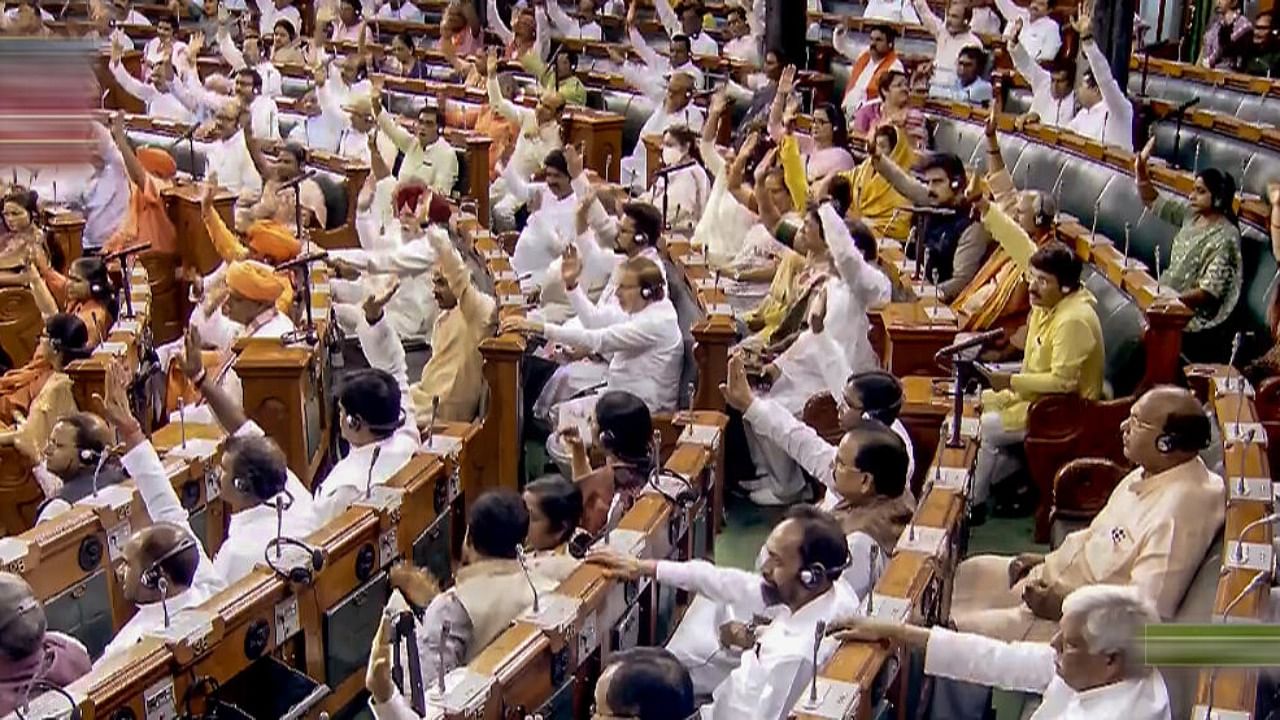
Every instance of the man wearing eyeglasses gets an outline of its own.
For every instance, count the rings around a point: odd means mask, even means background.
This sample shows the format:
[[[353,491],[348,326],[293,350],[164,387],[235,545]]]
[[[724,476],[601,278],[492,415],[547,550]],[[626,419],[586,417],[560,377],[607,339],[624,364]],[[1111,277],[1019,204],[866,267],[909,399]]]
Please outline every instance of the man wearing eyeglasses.
[[[1166,621],[1171,619],[1224,518],[1224,481],[1205,466],[1198,453],[1210,443],[1210,422],[1190,392],[1173,386],[1158,386],[1140,397],[1121,426],[1124,455],[1138,466],[1122,479],[1101,511],[1087,528],[1068,535],[1059,547],[1047,555],[1023,554],[1013,558],[985,554],[965,560],[957,569],[952,604],[952,620],[958,629],[1008,641],[1046,641],[1053,633],[1062,614],[1062,599],[1079,587],[1101,583],[1135,586]]]

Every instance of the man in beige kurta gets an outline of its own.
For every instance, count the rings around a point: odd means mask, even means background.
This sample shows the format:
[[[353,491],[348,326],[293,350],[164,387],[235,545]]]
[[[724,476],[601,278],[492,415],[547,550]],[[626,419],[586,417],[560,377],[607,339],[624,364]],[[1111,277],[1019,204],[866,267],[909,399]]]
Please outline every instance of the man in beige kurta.
[[[956,571],[951,613],[957,629],[1009,641],[1048,641],[1055,631],[1063,597],[1081,586],[1100,583],[1134,585],[1153,603],[1164,620],[1172,619],[1210,544],[1224,520],[1226,498],[1224,481],[1206,467],[1197,454],[1210,442],[1210,422],[1192,395],[1179,387],[1161,386],[1146,393],[1136,402],[1122,428],[1125,456],[1139,466],[1123,479],[1088,528],[1069,534],[1060,547],[1045,556],[1026,554],[1015,557],[984,555],[964,560]]]
[[[410,389],[419,427],[431,422],[433,400],[438,397],[439,407],[436,419],[443,421],[471,422],[477,416],[484,386],[483,362],[479,349],[480,342],[494,333],[496,301],[475,287],[463,259],[442,230],[434,228],[426,233],[439,265],[433,277],[433,291],[439,310],[431,335],[432,355],[423,370],[420,382]]]

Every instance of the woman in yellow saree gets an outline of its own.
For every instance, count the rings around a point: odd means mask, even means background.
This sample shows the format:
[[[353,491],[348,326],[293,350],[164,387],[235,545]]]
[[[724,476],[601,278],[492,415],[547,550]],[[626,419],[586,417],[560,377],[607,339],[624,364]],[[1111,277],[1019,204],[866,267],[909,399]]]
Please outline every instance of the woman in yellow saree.
[[[848,215],[860,219],[870,227],[877,237],[888,237],[896,239],[905,239],[909,230],[911,217],[910,202],[897,191],[886,178],[877,173],[869,157],[853,170],[838,174],[850,181],[852,201]],[[909,140],[899,128],[889,125],[883,125],[877,128],[870,140],[878,144],[879,155],[890,159],[900,167],[909,170],[915,158],[915,153]],[[820,197],[827,195],[825,186],[816,195]]]

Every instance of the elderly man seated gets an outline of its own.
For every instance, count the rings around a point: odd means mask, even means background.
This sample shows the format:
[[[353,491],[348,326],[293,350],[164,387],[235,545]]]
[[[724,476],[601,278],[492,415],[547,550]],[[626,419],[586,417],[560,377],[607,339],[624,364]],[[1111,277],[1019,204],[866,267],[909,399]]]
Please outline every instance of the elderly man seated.
[[[887,639],[925,652],[925,673],[932,676],[1042,695],[1044,699],[1031,720],[1058,718],[1124,718],[1128,720],[1157,720],[1170,718],[1169,696],[1160,672],[1142,665],[1136,639],[1145,625],[1159,621],[1154,607],[1134,588],[1111,585],[1093,585],[1075,590],[1063,602],[1062,615],[1049,644],[1030,642],[1007,643],[938,627],[926,628],[858,617],[835,636],[843,640],[881,641]],[[938,699],[934,701],[934,716],[941,714]],[[948,717],[972,717],[964,714],[944,714]]]
[[[1208,469],[1198,455],[1210,442],[1210,422],[1188,390],[1162,385],[1143,394],[1121,426],[1125,456],[1138,466],[1121,481],[1089,528],[1070,534],[1058,548],[1047,555],[1023,554],[1013,558],[983,554],[963,561],[956,570],[951,615],[957,629],[1007,640],[1044,640],[1050,636],[1063,612],[1063,599],[1075,589],[1097,583],[1133,584],[1165,619],[1171,619],[1224,518],[1224,487],[1222,479]]]

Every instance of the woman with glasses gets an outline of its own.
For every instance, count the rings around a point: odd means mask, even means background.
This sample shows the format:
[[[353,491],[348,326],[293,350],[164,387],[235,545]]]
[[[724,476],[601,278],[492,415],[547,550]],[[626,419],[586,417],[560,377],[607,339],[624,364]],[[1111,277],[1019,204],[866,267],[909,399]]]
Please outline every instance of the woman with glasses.
[[[72,391],[72,381],[64,370],[73,361],[87,358],[93,353],[88,344],[89,334],[84,322],[77,316],[65,313],[57,313],[47,319],[34,356],[25,366],[13,369],[0,376],[0,426],[14,428],[13,433],[0,433],[0,445],[20,439],[35,448],[43,448],[54,424],[60,419],[76,411],[77,407]]]
[[[852,170],[856,165],[846,147],[848,142],[845,118],[839,109],[830,102],[814,107],[811,117],[811,127],[808,135],[793,134],[803,161],[806,180],[811,184],[822,180],[839,172]],[[781,143],[785,135],[793,128],[800,106],[798,97],[793,95],[796,72],[794,66],[789,66],[783,71],[769,115],[768,130],[770,138],[777,143]]]

